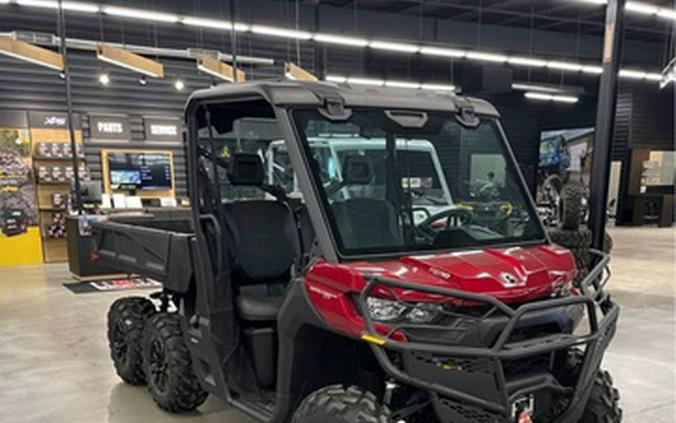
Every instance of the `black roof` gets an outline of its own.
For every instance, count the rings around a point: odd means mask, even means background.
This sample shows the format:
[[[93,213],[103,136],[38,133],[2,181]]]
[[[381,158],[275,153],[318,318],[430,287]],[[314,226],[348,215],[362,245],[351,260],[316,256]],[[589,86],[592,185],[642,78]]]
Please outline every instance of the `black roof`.
[[[253,81],[244,83],[226,84],[194,92],[188,100],[188,109],[196,102],[221,99],[244,98],[261,98],[276,106],[323,106],[326,98],[335,98],[342,99],[346,107],[381,107],[420,110],[452,112],[456,112],[463,106],[471,105],[477,114],[498,117],[499,113],[489,102],[480,99],[458,96],[450,92],[438,92],[426,90],[418,90],[394,88],[358,86],[325,82],[293,81]]]

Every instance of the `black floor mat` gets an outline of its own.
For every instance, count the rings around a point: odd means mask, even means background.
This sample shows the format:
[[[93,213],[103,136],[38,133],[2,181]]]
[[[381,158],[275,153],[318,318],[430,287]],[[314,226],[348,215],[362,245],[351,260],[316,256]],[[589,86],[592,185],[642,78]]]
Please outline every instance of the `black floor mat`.
[[[75,294],[80,294],[128,290],[141,289],[157,289],[162,287],[161,283],[151,280],[143,278],[121,278],[119,279],[103,280],[95,281],[63,283],[64,288],[65,287]]]

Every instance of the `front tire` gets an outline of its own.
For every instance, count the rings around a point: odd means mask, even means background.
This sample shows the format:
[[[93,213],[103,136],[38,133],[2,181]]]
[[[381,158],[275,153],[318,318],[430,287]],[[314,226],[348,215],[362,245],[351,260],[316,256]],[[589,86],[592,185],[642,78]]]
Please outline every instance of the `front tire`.
[[[595,380],[591,395],[588,402],[580,423],[621,423],[623,413],[619,405],[619,401],[620,397],[619,392],[614,386],[612,378],[609,372],[605,371],[600,371]]]
[[[301,404],[294,415],[292,423],[392,423],[391,413],[388,407],[380,404],[374,395],[355,386],[347,388],[340,385],[335,385],[323,388],[309,395]]]
[[[127,297],[116,300],[110,307],[107,319],[107,333],[110,352],[116,371],[122,380],[131,385],[141,385],[145,383],[145,378],[142,362],[142,340],[145,323],[156,311],[155,307],[151,301],[142,297]]]
[[[173,413],[179,413],[193,411],[205,401],[208,394],[201,386],[193,370],[190,352],[185,344],[180,317],[174,313],[158,313],[147,321],[143,337],[143,362],[149,390],[154,400],[161,409]]]

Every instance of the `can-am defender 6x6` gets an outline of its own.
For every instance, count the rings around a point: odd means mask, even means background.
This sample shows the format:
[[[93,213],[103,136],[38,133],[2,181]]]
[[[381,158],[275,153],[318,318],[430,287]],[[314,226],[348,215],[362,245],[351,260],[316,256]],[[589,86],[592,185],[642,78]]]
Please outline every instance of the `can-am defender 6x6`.
[[[604,291],[608,257],[599,252],[587,278],[573,285],[577,270],[571,253],[548,240],[492,105],[483,101],[442,93],[353,88],[318,82],[252,82],[219,87],[194,93],[188,103],[186,148],[191,214],[161,214],[103,222],[95,227],[98,256],[109,265],[163,282],[163,290],[149,299],[138,297],[116,300],[109,313],[109,341],[117,372],[127,383],[146,384],[159,407],[172,412],[194,410],[212,393],[261,422],[382,423],[392,422],[489,423],[538,422],[574,423],[621,422],[621,409],[609,374],[600,370],[601,360],[615,332],[619,309]]]

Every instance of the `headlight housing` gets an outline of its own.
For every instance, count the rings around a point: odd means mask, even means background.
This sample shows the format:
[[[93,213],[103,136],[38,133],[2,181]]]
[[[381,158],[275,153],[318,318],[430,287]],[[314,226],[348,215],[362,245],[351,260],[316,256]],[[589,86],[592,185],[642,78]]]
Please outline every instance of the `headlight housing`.
[[[443,309],[442,305],[427,303],[418,303],[414,305],[408,305],[401,302],[371,297],[367,298],[367,310],[371,318],[376,321],[385,323],[400,322],[423,324],[432,322],[437,319]]]

